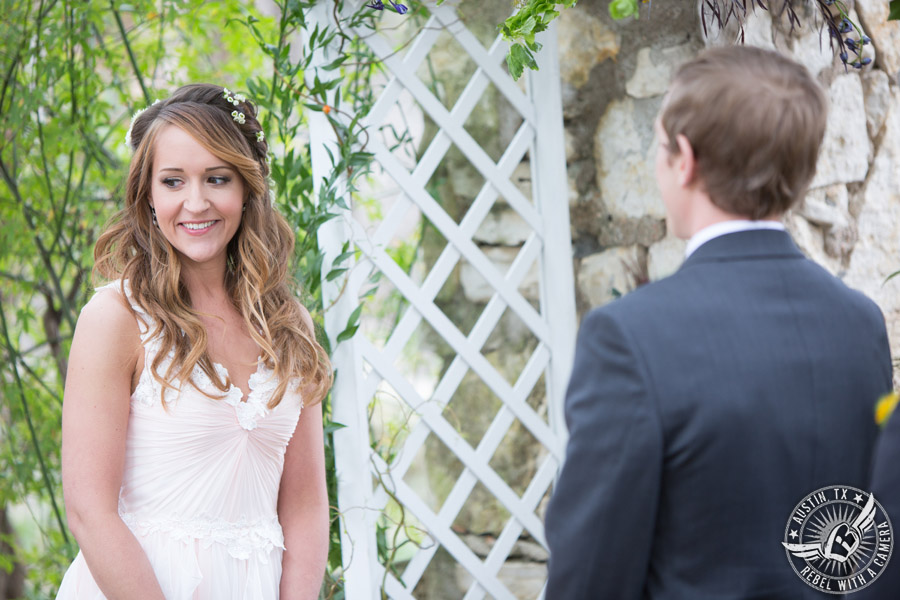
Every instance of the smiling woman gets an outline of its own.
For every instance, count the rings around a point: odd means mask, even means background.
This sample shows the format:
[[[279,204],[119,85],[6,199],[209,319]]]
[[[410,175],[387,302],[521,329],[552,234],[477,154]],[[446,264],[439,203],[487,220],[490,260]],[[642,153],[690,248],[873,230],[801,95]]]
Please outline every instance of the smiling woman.
[[[329,360],[315,338],[311,319],[287,286],[287,269],[294,235],[272,206],[268,184],[267,147],[252,105],[244,97],[213,85],[190,85],[136,116],[128,140],[134,152],[126,185],[125,206],[95,245],[95,272],[111,281],[86,305],[76,326],[63,405],[63,484],[70,527],[82,549],[63,580],[58,599],[134,597],[161,599],[316,598],[327,556],[328,524],[320,401],[331,382]]]

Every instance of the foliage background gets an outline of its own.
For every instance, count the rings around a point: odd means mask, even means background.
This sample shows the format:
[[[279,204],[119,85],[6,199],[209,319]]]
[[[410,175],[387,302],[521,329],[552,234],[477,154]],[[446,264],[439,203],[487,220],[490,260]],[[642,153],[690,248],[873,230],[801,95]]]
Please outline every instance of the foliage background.
[[[108,218],[117,210],[130,155],[123,141],[132,113],[188,82],[207,81],[245,92],[263,109],[263,125],[273,153],[270,160],[277,204],[298,235],[293,273],[305,302],[321,324],[320,259],[315,232],[338,200],[328,185],[319,198],[312,198],[312,178],[303,129],[308,110],[322,110],[325,85],[304,86],[304,69],[310,65],[296,35],[312,2],[289,0],[271,3],[265,16],[251,3],[228,0],[213,3],[191,0],[75,3],[57,0],[4,0],[0,70],[0,124],[3,134],[0,153],[0,424],[0,597],[52,598],[77,547],[66,528],[60,481],[60,420],[68,351],[78,313],[92,293],[92,247]],[[343,149],[335,159],[337,173],[351,164],[365,165],[365,154]],[[340,544],[334,526],[329,572],[339,568]],[[338,578],[329,577],[323,596],[341,597]],[[333,487],[333,460],[328,440],[329,485]],[[322,31],[315,46],[331,39]],[[352,129],[343,129],[345,141],[351,140]],[[326,419],[326,433],[336,427]]]

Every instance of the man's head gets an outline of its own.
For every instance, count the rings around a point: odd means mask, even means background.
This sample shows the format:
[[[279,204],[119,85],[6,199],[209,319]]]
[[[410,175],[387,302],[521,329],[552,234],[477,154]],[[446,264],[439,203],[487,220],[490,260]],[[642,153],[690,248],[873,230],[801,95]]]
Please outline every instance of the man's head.
[[[657,176],[666,200],[667,186],[684,184],[702,192],[720,212],[755,220],[780,216],[803,196],[814,174],[820,145],[824,135],[827,115],[827,104],[823,91],[803,66],[774,52],[752,47],[737,46],[709,49],[679,69],[672,82],[657,123],[657,133],[663,145],[663,157],[657,161]],[[690,159],[687,171],[666,173],[665,160],[671,165],[684,158]],[[667,200],[667,209],[672,212],[671,202]]]

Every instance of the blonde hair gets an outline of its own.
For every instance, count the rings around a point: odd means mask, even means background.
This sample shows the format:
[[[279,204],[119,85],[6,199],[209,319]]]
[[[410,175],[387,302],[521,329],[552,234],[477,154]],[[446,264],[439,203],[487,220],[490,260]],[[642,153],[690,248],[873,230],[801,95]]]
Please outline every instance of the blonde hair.
[[[684,135],[690,143],[697,161],[700,177],[712,202],[724,211],[757,219],[783,213],[803,196],[814,174],[827,119],[827,103],[822,89],[803,66],[774,52],[758,48],[738,46],[708,49],[682,67],[675,75],[661,113],[661,123],[668,137],[670,154],[678,155],[677,135]]]
[[[260,348],[263,365],[272,370],[280,382],[269,402],[269,409],[279,404],[293,379],[299,378],[304,388],[312,388],[312,398],[303,398],[307,406],[323,399],[332,381],[330,360],[311,331],[305,327],[301,305],[291,292],[287,272],[294,246],[294,236],[285,219],[274,208],[270,199],[266,143],[256,135],[260,128],[253,105],[243,100],[237,108],[226,99],[222,87],[197,83],[180,88],[171,97],[148,108],[134,122],[130,138],[134,152],[126,182],[124,208],[115,215],[94,246],[94,273],[110,280],[118,278],[128,282],[132,298],[157,324],[152,334],[161,340],[161,350],[149,364],[152,377],[171,390],[173,377],[196,386],[191,374],[198,365],[220,391],[226,392],[232,383],[219,377],[208,354],[208,335],[191,304],[190,296],[181,279],[181,263],[177,252],[152,222],[150,203],[151,178],[159,131],[171,124],[187,132],[212,154],[234,167],[244,181],[245,209],[239,229],[229,243],[225,283],[233,305],[242,316],[248,332]],[[174,357],[164,373],[158,371],[169,350]],[[236,108],[246,115],[241,125],[230,114]]]

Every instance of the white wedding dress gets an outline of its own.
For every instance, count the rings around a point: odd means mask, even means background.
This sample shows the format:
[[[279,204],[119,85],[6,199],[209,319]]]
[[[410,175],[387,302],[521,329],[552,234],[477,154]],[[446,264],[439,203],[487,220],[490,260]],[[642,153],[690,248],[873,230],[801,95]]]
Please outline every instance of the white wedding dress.
[[[131,304],[146,323],[140,324],[146,364],[131,398],[123,481],[119,496],[119,514],[143,547],[167,600],[272,600],[278,598],[284,535],[275,512],[286,447],[297,425],[303,403],[292,385],[278,406],[270,411],[266,405],[278,382],[262,364],[249,381],[250,392],[245,402],[240,389],[233,385],[223,399],[210,399],[188,384],[165,392],[166,406],[161,403],[161,385],[148,371],[160,344],[149,336],[154,321],[135,304]],[[80,552],[65,575],[56,600],[104,600]],[[198,386],[216,396],[222,395],[198,367],[192,376]],[[171,356],[164,360],[159,370],[163,374]],[[221,365],[215,365],[220,376],[227,373]],[[119,287],[117,282],[100,289]]]

